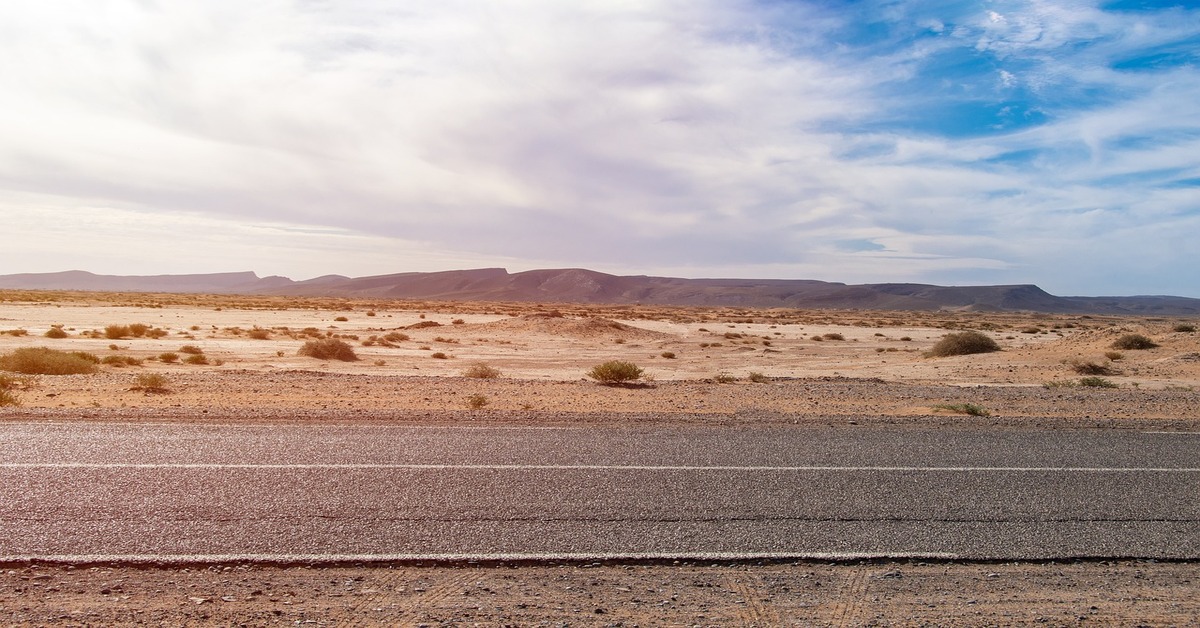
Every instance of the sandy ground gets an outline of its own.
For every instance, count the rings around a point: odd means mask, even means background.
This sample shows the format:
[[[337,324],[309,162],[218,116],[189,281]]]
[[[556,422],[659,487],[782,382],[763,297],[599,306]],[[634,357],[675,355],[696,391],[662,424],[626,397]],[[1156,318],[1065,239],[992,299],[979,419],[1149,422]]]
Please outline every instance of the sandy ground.
[[[0,292],[0,356],[20,347],[47,347],[133,361],[90,375],[18,377],[11,392],[20,405],[0,408],[0,420],[389,421],[431,423],[607,424],[633,422],[728,424],[859,422],[1183,429],[1200,429],[1200,333],[1174,330],[1195,319],[1011,314],[764,310],[429,303],[166,295]],[[1200,576],[1194,563],[1091,562],[1063,565],[889,564],[400,566],[297,568],[234,565],[211,568],[11,565],[0,571],[0,620],[35,625],[299,623],[381,625],[922,625],[1100,624],[1193,625],[1200,623]],[[1003,352],[932,359],[923,355],[942,335],[966,329],[980,330],[996,339]],[[602,387],[584,376],[593,365],[617,358],[643,366],[651,381],[628,387]],[[358,361],[323,361],[297,355],[305,341],[332,336],[354,345]],[[1075,363],[1103,365],[1116,388],[1079,387]],[[1160,347],[1112,354],[1111,342],[1127,332],[1149,335]],[[143,324],[162,337],[107,338],[106,326]],[[158,356],[198,347],[208,364],[168,363]],[[501,372],[497,379],[463,378],[464,370],[482,362]],[[168,392],[139,390],[139,375],[163,374]],[[989,415],[968,418],[960,408],[969,403]],[[59,340],[43,336],[55,325],[68,333]]]

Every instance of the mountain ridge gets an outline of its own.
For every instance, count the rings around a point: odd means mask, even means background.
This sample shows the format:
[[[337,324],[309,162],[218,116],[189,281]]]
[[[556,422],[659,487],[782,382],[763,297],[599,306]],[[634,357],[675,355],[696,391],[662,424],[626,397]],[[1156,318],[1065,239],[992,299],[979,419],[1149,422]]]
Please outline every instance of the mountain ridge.
[[[850,284],[812,280],[712,278],[691,279],[642,275],[613,275],[581,268],[542,269],[510,273],[501,267],[430,272],[409,272],[359,277],[328,275],[300,281],[278,276],[260,277],[252,271],[222,273],[138,276],[101,275],[79,270],[59,272],[0,275],[0,289],[15,289],[240,294],[475,301],[502,301],[699,306],[727,306],[768,308],[906,310],[1025,311],[1054,313],[1200,316],[1200,299],[1163,295],[1092,297],[1065,297],[1053,295],[1032,284],[958,286],[906,283]]]

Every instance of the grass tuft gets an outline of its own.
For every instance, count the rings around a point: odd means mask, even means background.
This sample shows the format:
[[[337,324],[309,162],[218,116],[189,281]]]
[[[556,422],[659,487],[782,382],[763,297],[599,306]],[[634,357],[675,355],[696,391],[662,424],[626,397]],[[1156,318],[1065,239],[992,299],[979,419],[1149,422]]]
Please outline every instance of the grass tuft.
[[[93,354],[78,352],[69,353],[40,347],[38,348],[22,348],[0,357],[0,370],[29,374],[59,375],[78,374],[90,374],[96,372],[99,358]]]
[[[958,404],[938,404],[933,406],[934,408],[952,411],[972,416],[990,416],[990,412],[985,408],[976,404],[968,403],[960,403]]]

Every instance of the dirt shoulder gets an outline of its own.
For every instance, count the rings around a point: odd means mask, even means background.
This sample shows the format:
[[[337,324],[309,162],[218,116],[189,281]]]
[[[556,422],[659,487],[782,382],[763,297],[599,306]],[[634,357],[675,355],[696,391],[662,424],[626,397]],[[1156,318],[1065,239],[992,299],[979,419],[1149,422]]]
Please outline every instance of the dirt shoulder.
[[[666,626],[1045,625],[1112,625],[1185,626],[1200,623],[1200,577],[1194,564],[1129,561],[1019,564],[951,564],[896,562],[845,564],[496,565],[329,567],[240,565],[175,567],[65,566],[21,565],[0,569],[0,620],[9,625],[297,625]]]

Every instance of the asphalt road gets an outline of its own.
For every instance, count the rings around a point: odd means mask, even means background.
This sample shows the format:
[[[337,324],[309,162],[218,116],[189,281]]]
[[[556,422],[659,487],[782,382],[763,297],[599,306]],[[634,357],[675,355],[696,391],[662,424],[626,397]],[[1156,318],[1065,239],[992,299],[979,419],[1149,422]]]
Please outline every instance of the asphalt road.
[[[599,558],[908,557],[1024,559],[1083,557],[1200,558],[1200,434],[1108,430],[1046,430],[849,427],[745,428],[428,428],[397,426],[0,423],[0,560],[392,560],[434,558]]]

